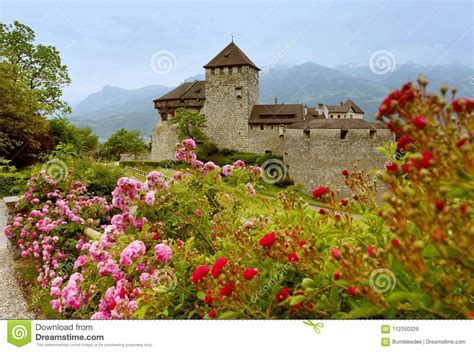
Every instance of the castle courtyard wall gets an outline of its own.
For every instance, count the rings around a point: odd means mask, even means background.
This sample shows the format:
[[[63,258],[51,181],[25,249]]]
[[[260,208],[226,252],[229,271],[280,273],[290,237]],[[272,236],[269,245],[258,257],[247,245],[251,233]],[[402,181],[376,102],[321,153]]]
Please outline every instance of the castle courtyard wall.
[[[389,130],[383,129],[372,131],[361,129],[348,130],[345,139],[341,139],[341,129],[315,129],[305,132],[301,129],[286,129],[284,139],[284,161],[288,167],[288,172],[291,179],[298,183],[302,183],[306,191],[310,192],[315,187],[330,184],[341,190],[341,195],[345,196],[350,195],[350,191],[344,183],[344,178],[341,174],[341,170],[345,168],[351,169],[356,164],[358,168],[366,171],[378,169],[382,169],[387,161],[385,156],[375,149],[393,138]]]
[[[264,154],[270,152],[274,155],[283,156],[284,148],[284,136],[280,134],[284,131],[281,131],[281,127],[277,125],[263,125],[263,131],[260,125],[249,125],[249,152],[260,154]]]
[[[156,161],[167,160],[174,160],[175,156],[175,151],[178,140],[176,129],[176,125],[172,124],[167,120],[163,120],[158,122],[152,133],[152,144],[151,159]]]

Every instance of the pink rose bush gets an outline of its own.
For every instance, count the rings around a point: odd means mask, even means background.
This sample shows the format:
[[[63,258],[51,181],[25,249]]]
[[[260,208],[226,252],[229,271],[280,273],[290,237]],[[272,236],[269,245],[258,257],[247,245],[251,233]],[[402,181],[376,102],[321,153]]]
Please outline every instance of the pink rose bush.
[[[48,178],[42,171],[39,176],[32,177],[28,183],[28,189],[16,207],[18,213],[14,217],[13,223],[5,229],[5,234],[11,241],[17,245],[23,258],[31,258],[36,262],[38,273],[38,281],[43,288],[47,287],[52,280],[70,271],[69,263],[73,264],[77,256],[76,242],[82,237],[83,228],[87,226],[98,229],[105,221],[111,207],[104,198],[90,196],[82,182],[66,180],[58,183]]]

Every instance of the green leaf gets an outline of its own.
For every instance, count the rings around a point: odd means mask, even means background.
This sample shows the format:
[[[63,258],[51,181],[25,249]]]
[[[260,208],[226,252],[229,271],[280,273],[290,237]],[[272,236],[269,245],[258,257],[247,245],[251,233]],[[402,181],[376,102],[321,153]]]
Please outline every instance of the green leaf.
[[[309,278],[305,278],[302,280],[302,284],[301,284],[304,289],[309,288],[314,287],[315,283],[313,282],[315,281]]]
[[[222,320],[229,320],[238,318],[239,314],[240,316],[239,312],[232,311],[228,311],[219,315],[219,319]]]

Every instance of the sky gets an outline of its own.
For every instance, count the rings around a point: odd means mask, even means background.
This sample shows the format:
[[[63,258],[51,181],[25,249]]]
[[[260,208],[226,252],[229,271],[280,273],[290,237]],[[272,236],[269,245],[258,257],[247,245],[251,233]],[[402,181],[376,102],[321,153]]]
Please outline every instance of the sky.
[[[61,52],[62,60],[68,67],[72,83],[64,92],[64,97],[68,102],[76,103],[106,85],[132,89],[150,85],[174,86],[191,76],[203,73],[203,66],[229,43],[232,35],[236,44],[263,70],[280,65],[293,65],[310,61],[329,67],[350,63],[367,64],[375,52],[389,53],[397,65],[409,62],[427,65],[457,63],[474,67],[474,3],[448,1],[299,1],[225,1],[93,0],[0,0],[0,22],[11,23],[16,20],[28,25],[36,32],[36,42],[54,46]]]

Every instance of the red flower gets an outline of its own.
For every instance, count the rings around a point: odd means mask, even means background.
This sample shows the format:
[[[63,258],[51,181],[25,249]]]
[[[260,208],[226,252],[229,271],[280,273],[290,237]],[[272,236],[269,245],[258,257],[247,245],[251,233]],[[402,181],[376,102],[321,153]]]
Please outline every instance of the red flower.
[[[424,151],[422,154],[422,158],[420,164],[423,168],[425,168],[429,167],[430,162],[433,157],[432,153],[428,151]]]
[[[351,286],[348,287],[348,294],[353,297],[357,295],[357,288],[351,285]]]
[[[398,171],[398,164],[393,162],[388,162],[385,166],[387,172],[392,173],[397,173]]]
[[[392,246],[398,249],[399,247],[400,249],[400,242],[396,239],[392,239],[391,242]]]
[[[192,282],[195,283],[196,283],[202,280],[209,272],[209,267],[205,265],[202,265],[196,269],[192,274]]]
[[[374,247],[370,246],[367,247],[367,252],[368,256],[372,256],[375,255],[376,251]]]
[[[283,287],[285,288],[280,289],[277,293],[275,297],[275,298],[278,303],[285,300],[289,297],[291,292],[289,288],[287,287]]]
[[[412,124],[418,129],[423,129],[427,126],[428,122],[422,115],[419,115],[417,116],[411,120]]]
[[[227,283],[219,292],[219,300],[222,300],[223,298],[231,295],[234,289],[234,285],[231,283]]]
[[[291,262],[296,262],[300,259],[299,258],[296,253],[290,253],[288,256],[288,260]]]
[[[322,208],[319,209],[319,214],[324,215],[326,214],[326,210]]]
[[[325,187],[322,186],[315,188],[312,193],[313,197],[315,198],[319,198],[323,196],[328,193],[328,189]]]
[[[215,262],[213,266],[212,271],[211,273],[214,278],[217,278],[222,272],[224,267],[227,263],[227,259],[223,257],[219,257]]]
[[[342,273],[340,272],[335,272],[334,274],[334,278],[335,280],[339,280],[342,276]]]
[[[398,139],[397,144],[397,149],[400,150],[405,150],[408,148],[406,148],[409,144],[413,143],[413,140],[409,137],[405,135],[403,135]]]
[[[307,242],[306,240],[302,239],[303,240],[300,240],[299,244],[302,248]]]
[[[402,168],[403,172],[407,174],[410,173],[410,168],[409,164],[405,163],[403,165],[402,163]]]
[[[445,202],[443,200],[439,200],[435,202],[435,206],[437,210],[437,211],[441,212],[444,208],[445,206]]]
[[[467,139],[462,139],[457,142],[457,147],[460,148],[465,144],[467,143]]]
[[[335,247],[331,249],[331,254],[333,258],[338,258],[340,256],[340,252],[338,248]]]
[[[341,220],[341,215],[340,214],[336,214],[335,217],[336,220],[339,221]]]
[[[212,311],[209,311],[208,316],[211,318],[215,318],[216,316],[216,312],[214,310],[210,310]]]
[[[259,241],[260,246],[268,248],[270,248],[276,240],[276,237],[275,232],[271,232],[262,237]]]
[[[424,151],[422,154],[422,156],[421,160],[411,159],[412,163],[415,168],[419,170],[423,168],[428,168],[433,157],[432,153],[428,151]]]
[[[178,240],[177,243],[178,246],[181,247],[183,246],[184,242],[180,240]]]
[[[206,295],[204,301],[205,303],[209,305],[212,304],[212,296],[208,295]]]
[[[247,268],[244,272],[243,275],[246,280],[251,280],[259,273],[258,269],[250,267],[251,268]]]
[[[461,214],[463,215],[467,215],[469,210],[469,208],[468,204],[461,204],[459,209],[460,209]]]
[[[344,199],[341,200],[341,205],[343,206],[347,206],[348,202],[348,200],[344,198]]]
[[[350,176],[349,175],[349,171],[347,169],[343,169],[341,172],[341,174],[345,176],[346,177]]]
[[[463,97],[453,101],[451,104],[453,108],[454,111],[458,113],[461,112],[466,109],[467,110],[473,110],[474,108],[474,101],[469,99],[465,97]]]
[[[378,111],[377,116],[387,116],[391,115],[395,113],[395,106],[397,105],[403,109],[407,103],[415,98],[415,95],[410,84],[405,84],[401,90],[397,90],[389,94],[383,101]]]

